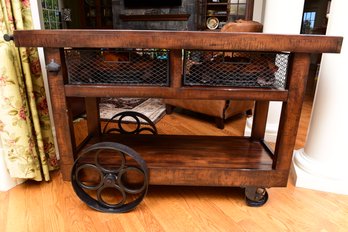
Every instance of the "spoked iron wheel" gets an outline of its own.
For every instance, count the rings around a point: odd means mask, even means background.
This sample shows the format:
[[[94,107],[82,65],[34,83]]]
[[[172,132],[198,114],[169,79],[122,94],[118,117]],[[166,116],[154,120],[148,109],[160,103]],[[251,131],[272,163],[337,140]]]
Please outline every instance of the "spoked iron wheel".
[[[103,131],[104,135],[105,133],[109,133],[116,132],[122,134],[136,134],[147,133],[155,135],[157,135],[157,130],[155,124],[146,116],[145,115],[138,112],[132,111],[125,111],[114,115],[113,117],[109,119],[104,127]],[[127,124],[126,121],[127,118],[132,118],[135,124],[135,128],[133,129],[128,130],[124,128],[125,124]],[[116,120],[117,122],[117,127],[109,128],[109,124],[110,125]],[[142,121],[146,123],[147,124],[141,124]]]
[[[73,166],[71,174],[71,180],[73,188],[78,197],[90,207],[96,210],[104,212],[117,213],[127,212],[135,208],[143,199],[147,193],[149,176],[146,164],[139,154],[132,149],[122,144],[111,142],[102,142],[93,145],[82,151],[81,155],[77,158]]]
[[[245,190],[245,196],[246,204],[249,206],[254,207],[258,207],[263,205],[267,202],[268,198],[268,194],[265,188],[257,187],[246,187]]]

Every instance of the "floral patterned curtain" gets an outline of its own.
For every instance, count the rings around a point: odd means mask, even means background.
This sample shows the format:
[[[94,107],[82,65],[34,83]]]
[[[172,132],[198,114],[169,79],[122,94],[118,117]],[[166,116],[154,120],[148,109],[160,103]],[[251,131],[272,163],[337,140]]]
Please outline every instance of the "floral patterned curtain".
[[[57,168],[57,162],[50,123],[44,85],[37,50],[34,48],[16,48],[12,42],[5,42],[3,38],[3,34],[12,34],[13,30],[28,29],[32,29],[32,21],[29,0],[0,0],[1,4],[0,15],[0,135],[5,162],[11,177],[18,178],[32,179],[38,181],[50,179],[49,171],[53,170]]]

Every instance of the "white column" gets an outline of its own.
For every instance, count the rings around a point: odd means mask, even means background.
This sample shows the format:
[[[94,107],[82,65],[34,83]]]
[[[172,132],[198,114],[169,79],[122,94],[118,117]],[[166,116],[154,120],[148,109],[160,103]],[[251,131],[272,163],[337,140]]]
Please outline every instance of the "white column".
[[[266,33],[289,34],[300,34],[304,4],[304,0],[266,0],[265,3],[264,19],[263,24],[263,32]],[[276,140],[278,129],[281,110],[282,102],[270,102],[270,104],[267,121],[266,127],[265,140],[271,142],[275,142]],[[244,135],[249,136],[251,132],[253,117],[247,119]]]
[[[348,138],[347,134],[348,130],[348,89],[348,72],[347,68],[348,54],[348,28],[344,23],[348,21],[347,4],[346,0],[332,0],[327,30],[327,35],[345,36],[340,54],[324,54],[321,62],[318,82],[315,96],[310,124],[306,143],[304,148],[294,152],[292,171],[292,175],[295,181],[296,186],[337,193],[348,194],[348,150],[347,148]]]

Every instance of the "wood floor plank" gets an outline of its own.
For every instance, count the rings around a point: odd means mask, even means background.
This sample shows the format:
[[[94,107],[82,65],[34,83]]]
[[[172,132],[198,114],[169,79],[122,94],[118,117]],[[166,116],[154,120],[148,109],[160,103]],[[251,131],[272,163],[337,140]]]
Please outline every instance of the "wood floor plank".
[[[0,192],[0,232],[35,231],[142,231],[159,232],[163,231],[176,232],[187,231],[191,232],[198,231],[319,231],[348,231],[348,196],[293,187],[291,180],[286,188],[268,188],[269,200],[263,207],[257,208],[246,207],[244,200],[244,194],[242,188],[206,187],[158,186],[150,186],[148,194],[140,205],[133,211],[123,214],[110,214],[98,212],[91,209],[78,199],[71,186],[70,182],[64,182],[59,172],[54,172],[50,183],[37,183],[29,181],[6,192]],[[226,122],[225,130],[216,129],[213,118],[203,117],[197,118],[197,115],[183,112],[175,112],[171,115],[167,115],[157,123],[158,131],[163,134],[226,135],[238,136],[244,134],[245,116],[238,116]],[[307,131],[311,106],[311,99],[306,99],[296,143],[296,148],[304,147]],[[75,124],[75,129],[80,132],[87,127],[83,120]],[[77,135],[83,137],[83,133]]]
[[[9,192],[0,192],[0,231],[5,231],[6,226],[6,222],[8,221],[7,217],[8,215],[7,210],[9,207]]]

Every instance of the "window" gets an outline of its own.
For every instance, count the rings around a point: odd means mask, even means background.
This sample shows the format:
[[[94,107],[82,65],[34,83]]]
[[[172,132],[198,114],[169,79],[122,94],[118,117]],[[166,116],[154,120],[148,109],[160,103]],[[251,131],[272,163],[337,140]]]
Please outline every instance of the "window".
[[[316,13],[317,12],[304,12],[303,17],[301,33],[304,34],[310,34],[311,32],[314,28]]]
[[[230,0],[230,4],[231,2],[229,13],[230,11],[229,21],[234,21],[238,19],[244,19],[246,18],[247,6],[247,1],[245,0]]]
[[[60,16],[58,4],[58,0],[41,0],[43,17],[44,21],[44,28],[47,29],[60,29],[61,27]]]

